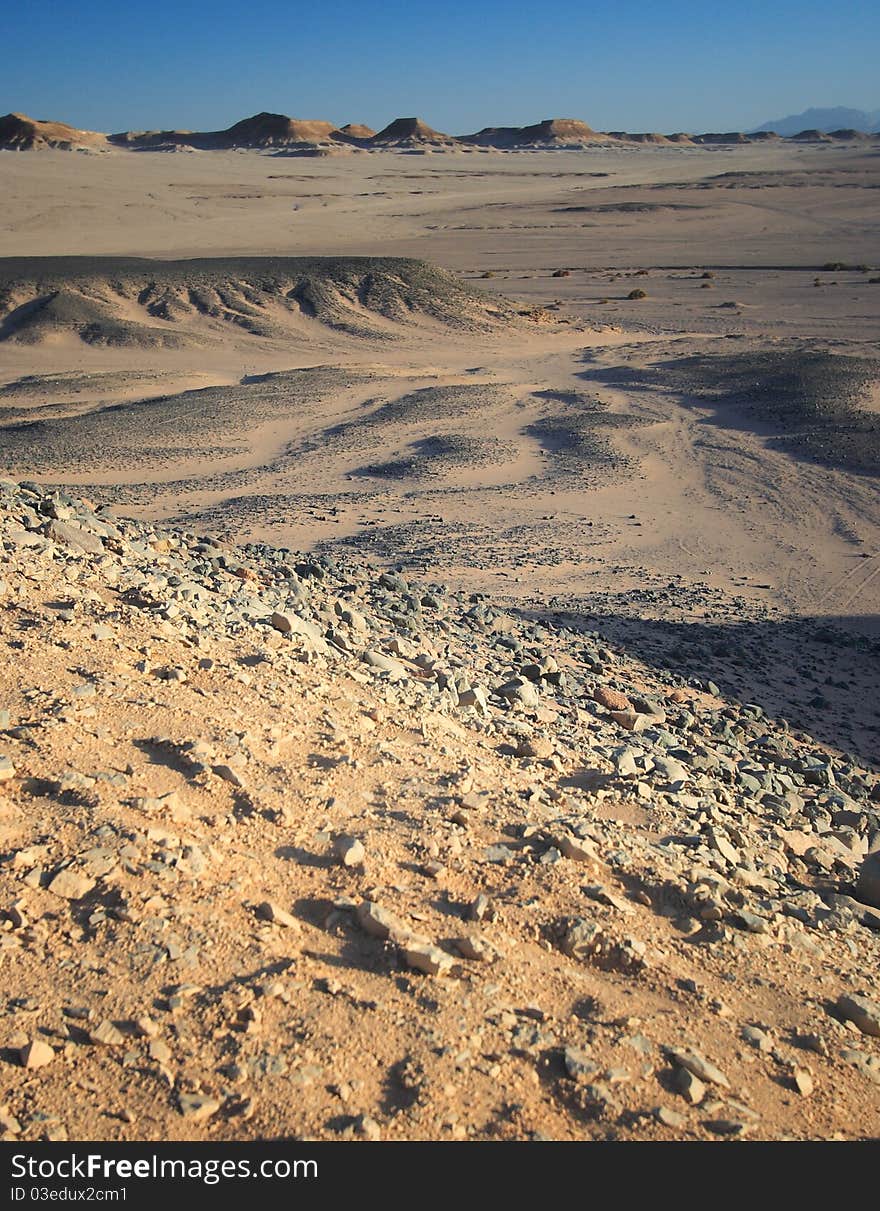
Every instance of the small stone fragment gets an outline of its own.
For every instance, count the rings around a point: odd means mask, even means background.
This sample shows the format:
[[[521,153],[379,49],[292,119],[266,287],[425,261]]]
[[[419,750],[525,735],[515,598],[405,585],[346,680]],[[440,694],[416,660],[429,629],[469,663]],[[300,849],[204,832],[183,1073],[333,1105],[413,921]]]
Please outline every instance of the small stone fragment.
[[[28,1069],[39,1069],[51,1063],[55,1058],[55,1051],[50,1045],[39,1039],[34,1039],[21,1048],[19,1053],[21,1065]]]
[[[856,886],[856,896],[861,902],[880,909],[880,850],[875,850],[865,856],[860,866]]]
[[[808,1097],[814,1092],[814,1082],[811,1073],[805,1069],[796,1068],[791,1076],[795,1087],[799,1094],[804,1097]]]
[[[475,921],[494,920],[496,915],[491,899],[483,893],[479,893],[468,907],[468,919]]]
[[[741,1038],[759,1051],[767,1053],[773,1050],[773,1041],[767,1033],[758,1027],[750,1026],[744,1026],[741,1031]]]
[[[861,995],[854,995],[842,994],[838,999],[837,1008],[843,1018],[854,1023],[861,1033],[875,1037],[880,1037],[880,1005]]]
[[[574,861],[585,863],[597,863],[599,859],[594,844],[586,838],[577,838],[564,834],[557,842],[558,847],[564,857]]]
[[[96,1045],[111,1047],[123,1045],[126,1041],[124,1036],[110,1019],[104,1019],[95,1029],[89,1032],[90,1042]]]
[[[587,1082],[593,1080],[600,1071],[600,1066],[590,1057],[589,1053],[579,1048],[567,1047],[564,1052],[563,1059],[568,1076],[574,1080]]]
[[[334,851],[341,865],[348,867],[364,866],[366,855],[364,847],[360,840],[348,834],[340,834],[335,838],[333,843]]]
[[[434,976],[445,975],[453,965],[453,958],[436,946],[414,942],[406,942],[401,947],[401,954],[408,966],[425,974]]]
[[[87,877],[69,867],[61,870],[57,873],[48,885],[48,890],[54,894],[66,899],[77,900],[82,898],[92,891],[95,885],[95,880]]]
[[[374,902],[365,900],[356,910],[356,917],[363,930],[372,936],[382,940],[386,940],[397,934],[403,934],[407,932],[396,917],[391,913]]]
[[[697,1052],[670,1049],[669,1054],[674,1063],[680,1068],[686,1069],[699,1079],[710,1084],[715,1084],[725,1088],[730,1088],[730,1083],[726,1076],[713,1064]]]
[[[691,1105],[698,1105],[706,1095],[706,1085],[696,1076],[686,1068],[678,1068],[675,1077],[675,1084],[678,1091]]]
[[[483,962],[489,961],[494,955],[494,949],[486,940],[475,934],[468,934],[455,939],[454,944],[459,953],[466,959]]]
[[[630,711],[634,708],[626,695],[607,686],[597,686],[593,692],[593,697],[596,702],[607,709],[615,711]]]
[[[154,1061],[166,1067],[172,1061],[172,1053],[170,1048],[166,1042],[159,1038],[153,1038],[148,1045],[148,1055]]]
[[[205,1121],[219,1110],[221,1103],[217,1100],[201,1094],[181,1093],[178,1099],[179,1108],[182,1116],[196,1122]]]
[[[299,930],[300,926],[297,919],[272,901],[262,901],[255,909],[256,915],[261,919],[288,929]]]
[[[235,787],[240,788],[244,788],[244,781],[240,773],[227,764],[217,764],[212,767],[213,773],[217,776]]]

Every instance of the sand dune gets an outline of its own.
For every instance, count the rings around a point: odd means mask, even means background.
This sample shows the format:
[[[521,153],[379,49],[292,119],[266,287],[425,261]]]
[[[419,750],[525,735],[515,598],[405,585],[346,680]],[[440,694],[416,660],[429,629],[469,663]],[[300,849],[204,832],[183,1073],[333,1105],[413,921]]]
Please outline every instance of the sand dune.
[[[388,322],[407,324],[421,317],[460,328],[484,329],[515,319],[515,309],[419,261],[342,258],[307,259],[279,258],[166,262],[105,258],[0,259],[0,339],[32,344],[73,336],[90,345],[169,347],[210,339],[211,332],[230,324],[257,337],[280,337],[306,320],[357,336],[383,336]]]

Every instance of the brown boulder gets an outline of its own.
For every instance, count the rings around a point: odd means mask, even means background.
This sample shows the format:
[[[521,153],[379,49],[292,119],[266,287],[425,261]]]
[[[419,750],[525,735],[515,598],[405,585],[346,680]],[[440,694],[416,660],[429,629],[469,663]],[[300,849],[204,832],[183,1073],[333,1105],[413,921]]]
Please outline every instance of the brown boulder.
[[[632,710],[632,706],[627,696],[606,686],[599,686],[594,689],[593,696],[595,701],[609,710],[624,711]]]

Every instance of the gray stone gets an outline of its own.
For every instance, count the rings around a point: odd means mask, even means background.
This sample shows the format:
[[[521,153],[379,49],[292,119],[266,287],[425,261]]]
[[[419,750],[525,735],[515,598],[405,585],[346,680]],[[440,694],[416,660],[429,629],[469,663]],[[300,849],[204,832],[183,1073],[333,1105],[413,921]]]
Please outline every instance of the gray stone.
[[[211,771],[218,777],[237,788],[243,788],[245,784],[242,775],[236,770],[228,764],[221,763],[213,766]]]
[[[730,1083],[726,1076],[713,1064],[698,1052],[675,1049],[669,1049],[668,1053],[673,1062],[680,1068],[687,1070],[703,1082],[720,1086],[724,1088],[730,1088]]]
[[[45,535],[56,543],[80,552],[93,555],[104,555],[105,548],[99,537],[77,525],[57,520],[50,520],[45,527]]]
[[[125,1037],[110,1019],[104,1019],[95,1029],[89,1031],[89,1039],[92,1044],[108,1047],[115,1047],[125,1045]]]
[[[587,1082],[593,1080],[601,1070],[601,1065],[595,1062],[586,1051],[575,1047],[566,1047],[563,1058],[567,1073],[573,1080]]]
[[[540,703],[540,696],[532,683],[527,679],[517,677],[505,682],[495,690],[495,694],[511,702],[517,702],[528,709],[538,707]]]
[[[845,1048],[841,1050],[841,1058],[852,1065],[868,1080],[875,1084],[880,1086],[880,1056],[875,1056],[857,1049]]]
[[[308,641],[314,650],[322,652],[327,651],[327,645],[321,630],[313,623],[300,617],[292,612],[276,612],[271,615],[270,620],[272,627],[283,634],[298,636]]]
[[[678,1092],[692,1105],[696,1105],[703,1101],[706,1093],[706,1086],[703,1081],[687,1068],[679,1067],[675,1074],[675,1086]]]
[[[863,995],[855,995],[843,994],[838,998],[837,1007],[838,1011],[844,1019],[853,1022],[861,1033],[875,1037],[880,1037],[880,1005]]]
[[[856,884],[856,895],[859,900],[875,908],[880,908],[880,849],[866,855],[861,864]]]
[[[395,680],[402,680],[408,677],[408,672],[402,663],[385,654],[368,648],[362,655],[363,662],[377,670],[388,674]]]

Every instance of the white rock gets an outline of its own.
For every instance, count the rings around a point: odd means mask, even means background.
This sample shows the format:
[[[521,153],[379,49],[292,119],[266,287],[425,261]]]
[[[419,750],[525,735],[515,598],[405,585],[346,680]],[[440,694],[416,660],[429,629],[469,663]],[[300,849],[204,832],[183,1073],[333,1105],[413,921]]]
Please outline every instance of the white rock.
[[[335,838],[333,843],[334,851],[340,863],[346,867],[352,867],[363,866],[366,856],[364,846],[360,840],[348,834],[340,834]]]
[[[425,974],[435,976],[446,974],[453,965],[452,957],[434,945],[422,943],[408,942],[401,946],[401,953],[408,966]]]

